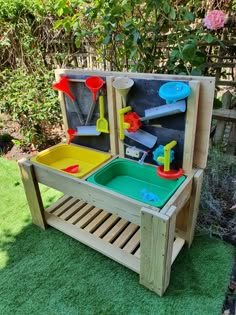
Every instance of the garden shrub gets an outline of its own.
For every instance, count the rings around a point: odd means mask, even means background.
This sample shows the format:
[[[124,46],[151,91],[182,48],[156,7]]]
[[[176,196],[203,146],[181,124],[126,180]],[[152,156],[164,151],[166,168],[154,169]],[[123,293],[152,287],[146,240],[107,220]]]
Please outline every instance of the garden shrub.
[[[224,153],[223,149],[219,147],[212,147],[209,151],[208,163],[205,172],[201,196],[200,209],[198,224],[201,229],[207,230],[210,234],[218,236],[222,238],[229,236],[234,237],[234,242],[236,242],[236,211],[231,209],[236,201],[236,168],[235,157]]]
[[[213,10],[214,6],[213,2],[205,3],[199,0],[192,1],[156,0],[143,1],[139,0],[125,0],[118,2],[114,0],[107,1],[103,0],[90,1],[84,0],[55,0],[58,19],[54,25],[57,29],[63,27],[65,31],[74,35],[75,42],[78,47],[86,40],[96,51],[97,60],[110,62],[112,70],[128,70],[142,72],[201,75],[206,73],[208,57],[206,52],[210,48],[213,55],[215,44],[222,44],[219,40],[218,28],[206,29],[202,23],[196,26],[196,19],[203,19],[208,10]],[[217,9],[230,10],[235,1],[218,2]],[[210,43],[211,47],[207,47]]]
[[[61,123],[61,112],[56,92],[51,87],[52,83],[54,80],[54,72],[46,69],[40,68],[36,71],[28,74],[25,69],[19,68],[14,71],[14,72],[9,69],[4,70],[0,74],[0,110],[11,115],[12,118],[20,123],[22,133],[24,137],[23,143],[29,143],[34,144],[37,148],[45,144],[50,136],[50,129],[54,126]]]

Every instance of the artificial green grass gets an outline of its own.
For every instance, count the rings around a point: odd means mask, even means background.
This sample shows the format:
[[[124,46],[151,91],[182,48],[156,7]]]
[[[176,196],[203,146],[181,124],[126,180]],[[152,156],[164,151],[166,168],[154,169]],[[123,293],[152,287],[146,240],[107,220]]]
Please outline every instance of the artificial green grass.
[[[217,239],[204,236],[196,236],[191,249],[184,248],[176,260],[172,268],[170,285],[164,296],[161,298],[139,284],[139,276],[135,273],[56,230],[51,228],[44,231],[32,224],[17,165],[15,162],[0,158],[0,314],[9,315],[15,314],[54,315],[121,314],[130,314],[135,315],[148,314],[215,315],[220,314],[232,267],[234,250],[232,246]],[[58,193],[43,186],[42,191],[46,205],[51,203]]]

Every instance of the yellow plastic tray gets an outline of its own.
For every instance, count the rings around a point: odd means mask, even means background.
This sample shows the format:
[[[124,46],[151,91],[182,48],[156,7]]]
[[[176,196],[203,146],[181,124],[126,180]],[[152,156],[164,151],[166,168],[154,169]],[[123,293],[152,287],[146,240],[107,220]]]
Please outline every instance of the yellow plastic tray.
[[[71,144],[59,144],[52,147],[41,152],[35,156],[30,159],[34,163],[50,167],[50,168],[55,169],[79,178],[83,177],[94,169],[102,164],[111,158],[111,155],[107,153],[97,151],[92,149],[79,146]],[[67,168],[73,165],[79,165],[78,173],[65,172],[61,170]]]

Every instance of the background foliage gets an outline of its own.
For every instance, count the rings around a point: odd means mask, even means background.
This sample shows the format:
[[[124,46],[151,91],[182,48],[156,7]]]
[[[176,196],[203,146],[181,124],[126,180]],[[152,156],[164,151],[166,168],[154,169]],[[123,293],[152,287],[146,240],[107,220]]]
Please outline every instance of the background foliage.
[[[198,23],[198,19],[202,19],[208,10],[220,9],[230,13],[235,7],[236,0],[226,1],[174,0],[145,0],[123,0],[119,2],[114,0],[0,0],[0,83],[0,110],[4,112],[8,111],[21,123],[25,141],[40,146],[47,140],[47,126],[57,123],[61,120],[59,103],[56,106],[55,95],[51,90],[51,84],[53,80],[52,70],[59,66],[86,67],[86,57],[79,65],[78,56],[88,51],[88,46],[92,48],[97,62],[105,63],[109,62],[110,70],[167,73],[175,74],[214,75],[214,71],[206,65],[209,61],[208,53],[214,54],[215,44],[219,43],[220,31],[208,31],[202,27],[202,20]]]

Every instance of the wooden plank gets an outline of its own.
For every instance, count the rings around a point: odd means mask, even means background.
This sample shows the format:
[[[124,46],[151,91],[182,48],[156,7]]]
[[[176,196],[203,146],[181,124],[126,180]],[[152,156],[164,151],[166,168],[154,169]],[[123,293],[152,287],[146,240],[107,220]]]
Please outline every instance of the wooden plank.
[[[195,174],[194,176],[192,192],[190,202],[189,210],[189,214],[187,220],[187,235],[186,239],[189,246],[190,247],[192,243],[194,235],[199,207],[200,200],[201,190],[203,179],[203,170],[198,170]]]
[[[116,130],[118,142],[118,146],[119,154],[121,157],[124,157],[125,154],[124,143],[121,139],[120,141],[120,130],[118,126],[117,125],[117,130]],[[117,122],[119,118],[118,117],[118,112],[123,106],[122,102],[122,98],[120,94],[121,93],[118,93],[116,89],[114,89],[115,91],[116,100],[115,98],[116,105],[117,117]]]
[[[62,116],[63,122],[63,126],[65,131],[69,129],[67,113],[66,108],[63,92],[58,91],[58,98],[61,109]],[[55,76],[56,82],[60,82],[59,81],[61,78],[61,74],[59,72],[55,71]],[[67,141],[69,140],[69,136],[66,132]]]
[[[128,242],[123,248],[123,250],[124,250],[130,253],[133,253],[135,249],[139,246],[140,242],[140,227],[136,232],[131,238]]]
[[[91,233],[105,221],[110,215],[108,212],[104,211],[102,211],[96,218],[87,225],[84,229],[85,230]]]
[[[64,195],[55,202],[45,209],[48,212],[52,212],[54,211],[63,205],[73,197],[67,196],[69,195]]]
[[[227,86],[236,87],[236,82],[234,81],[219,80],[217,80],[216,83],[217,86]]]
[[[62,214],[72,206],[77,203],[77,199],[76,198],[72,198],[66,202],[59,208],[58,208],[54,211],[53,212],[54,215],[59,216]]]
[[[103,237],[103,241],[104,240],[108,242],[112,242],[121,232],[121,231],[125,229],[125,228],[129,223],[128,221],[124,219],[120,219],[116,225]]]
[[[139,247],[134,254],[134,256],[137,256],[135,257],[140,258],[141,247]]]
[[[77,200],[77,201],[73,206],[68,209],[61,215],[60,214],[60,218],[64,220],[68,220],[70,218],[81,209],[85,206],[86,206],[86,203],[85,202],[81,200]]]
[[[191,195],[192,188],[193,178],[195,171],[195,169],[185,180],[172,196],[161,210],[160,213],[165,214],[169,209],[171,205],[174,205],[176,207],[176,211],[177,213],[181,210],[184,205],[189,199]]]
[[[109,127],[110,135],[110,152],[113,156],[114,155],[118,154],[119,150],[118,149],[117,127],[117,118],[115,97],[115,92],[113,87],[112,86],[113,80],[114,82],[114,77],[108,77],[106,78],[107,86],[107,94],[108,114]]]
[[[69,218],[67,222],[73,224],[75,224],[88,213],[94,208],[94,206],[89,204],[86,204],[86,205],[71,217]]]
[[[166,216],[157,212],[151,211],[142,208],[141,215],[141,245],[140,268],[140,283],[147,287],[149,289],[155,292],[161,297],[166,289],[165,283],[166,265],[167,247],[168,241],[169,222],[169,218]]]
[[[169,284],[170,280],[171,266],[172,262],[173,248],[175,234],[176,216],[176,207],[172,205],[166,213],[167,216],[169,216],[169,221],[168,230],[169,228],[168,234],[168,238],[166,252],[165,270],[164,281],[164,288],[167,288]]]
[[[97,230],[93,232],[93,236],[94,235],[100,238],[104,236],[114,225],[119,219],[119,217],[113,214],[114,215],[111,215]]]
[[[82,179],[76,178],[72,176],[65,173],[59,172],[53,169],[48,168],[45,166],[35,164],[34,167],[38,182],[63,192],[68,195],[72,196],[81,200],[83,200],[89,204],[96,206],[104,210],[117,215],[135,224],[140,225],[140,210],[143,206],[147,207],[151,209],[158,209],[147,204],[125,196],[104,188],[98,186],[88,182]]]
[[[165,81],[171,80],[178,81],[188,81],[195,80],[203,82],[207,84],[210,80],[214,80],[214,78],[213,77],[201,76],[203,77],[197,76],[177,75],[171,74],[173,75],[164,74],[142,73],[127,72],[109,71],[92,70],[76,69],[55,69],[55,72],[56,76],[67,75],[67,76],[84,75],[93,76],[91,75],[104,76],[110,76],[119,77],[123,75],[127,77],[136,78],[138,79],[143,78],[149,80],[157,79]]]
[[[184,239],[186,239],[187,225],[188,221],[187,219],[189,215],[189,212],[190,198],[189,199],[181,209],[178,213],[176,220],[176,229],[175,227],[176,233],[177,231],[179,235],[181,234]]]
[[[176,258],[183,247],[185,243],[185,240],[181,238],[177,237],[174,242],[173,247],[172,257],[171,264],[173,264]]]
[[[95,207],[80,220],[74,225],[77,226],[81,228],[83,228],[93,220],[102,210],[102,209]]]
[[[96,237],[92,234],[88,232],[73,225],[71,225],[50,213],[46,213],[46,222],[51,226],[57,229],[75,239],[105,255],[137,273],[139,273],[140,267],[139,259],[138,258],[107,242],[104,242],[103,240]]]
[[[198,81],[191,81],[190,80],[189,85],[191,89],[191,93],[189,97],[188,96],[187,107],[185,122],[185,132],[184,143],[183,160],[183,164],[182,169],[183,167],[184,174],[190,174],[192,170],[193,164],[194,145],[195,139],[196,128],[197,118],[198,107],[199,97],[200,82]]]
[[[215,89],[215,78],[208,77],[205,81],[202,77],[198,79],[201,82],[200,89],[198,109],[198,114],[196,130],[195,141],[194,151],[193,164],[196,168],[200,168],[204,169],[206,167],[209,145],[209,138],[211,127],[211,121],[213,104]]]
[[[226,121],[221,119],[217,121],[216,126],[215,133],[213,138],[213,142],[214,144],[218,144],[222,143],[225,132],[226,122]],[[226,91],[222,96],[222,104],[223,110],[228,110],[231,106],[232,94],[229,92],[231,91]],[[214,116],[214,112],[213,110],[213,115],[211,116]]]
[[[216,110],[213,110],[212,117],[213,118],[215,119],[228,121],[235,122],[236,120],[236,110],[234,109],[220,109]]]
[[[113,243],[113,245],[118,247],[122,248],[124,244],[128,241],[135,232],[137,230],[138,226],[132,223],[130,223],[125,229],[117,238]]]
[[[32,222],[36,225],[44,229],[47,227],[44,215],[44,209],[40,191],[37,180],[35,176],[34,170],[33,166],[30,161],[26,159],[21,159],[18,163],[20,169],[21,177],[23,184],[28,204],[31,214],[32,218]]]

